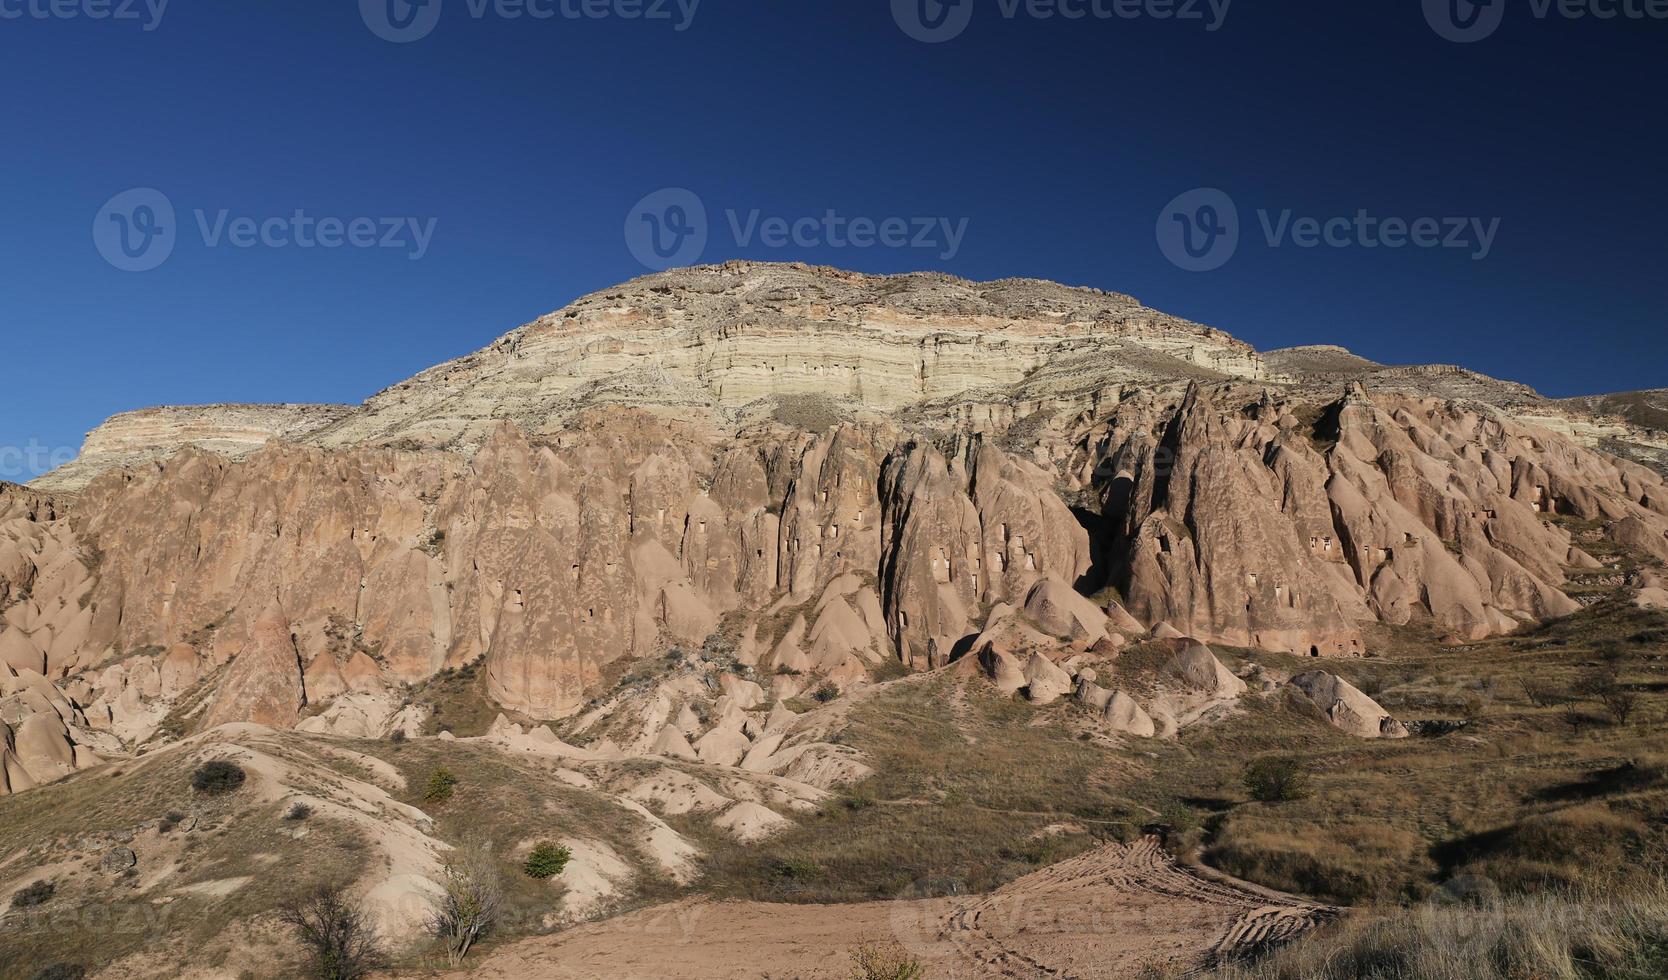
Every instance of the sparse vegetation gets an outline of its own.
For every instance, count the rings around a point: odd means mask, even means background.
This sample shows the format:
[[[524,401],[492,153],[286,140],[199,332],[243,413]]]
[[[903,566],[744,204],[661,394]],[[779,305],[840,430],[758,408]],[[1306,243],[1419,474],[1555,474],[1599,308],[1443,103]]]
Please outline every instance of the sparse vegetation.
[[[1053,726],[1027,725],[1037,710],[980,685],[942,677],[915,677],[854,703],[850,726],[840,741],[860,750],[876,774],[764,844],[742,845],[712,832],[706,821],[687,817],[669,818],[674,827],[702,842],[708,854],[704,880],[708,889],[724,898],[828,903],[983,892],[1037,869],[1037,861],[1071,858],[1103,839],[1132,839],[1140,834],[1144,811],[1117,794],[1117,759],[1103,747],[1077,741]],[[1057,823],[1066,827],[1043,844],[1037,834]],[[1050,708],[1064,718],[1069,706]]]
[[[1622,682],[1616,670],[1612,668],[1600,668],[1584,677],[1580,685],[1580,693],[1598,702],[1618,725],[1626,725],[1637,709],[1640,702],[1640,696]]]
[[[541,880],[546,880],[562,873],[572,857],[571,850],[566,846],[546,841],[538,843],[533,849],[524,863],[523,870],[528,877]]]
[[[1496,904],[1430,903],[1381,918],[1364,915],[1349,920],[1325,934],[1287,948],[1256,964],[1225,967],[1212,975],[1220,980],[1462,980],[1645,980],[1668,975],[1668,892],[1659,884],[1648,890],[1623,899],[1601,894],[1543,895]]]
[[[1304,799],[1310,794],[1308,769],[1302,761],[1295,758],[1270,756],[1255,760],[1246,768],[1244,780],[1247,789],[1253,799],[1263,802],[1289,802]]]
[[[43,879],[32,883],[13,894],[10,904],[13,909],[24,909],[40,906],[50,900],[55,892],[55,885],[52,881]]]
[[[923,965],[904,950],[902,946],[895,943],[866,943],[855,948],[850,953],[853,965],[849,980],[923,980],[926,974]]]
[[[320,888],[304,899],[284,905],[279,912],[280,921],[295,929],[306,952],[308,975],[319,980],[360,980],[385,961],[375,929],[365,911],[345,898],[338,888],[327,886]]]
[[[433,770],[427,779],[423,798],[425,802],[436,804],[442,804],[450,800],[458,783],[458,778],[448,769],[442,766]]]
[[[224,760],[211,760],[198,767],[192,774],[191,783],[193,789],[203,794],[212,796],[228,794],[240,788],[246,779],[245,771],[234,763]]]
[[[304,802],[297,801],[291,805],[285,813],[283,820],[294,822],[300,822],[309,819],[313,813],[312,807]]]
[[[499,921],[503,899],[503,884],[488,847],[484,842],[474,841],[458,849],[448,861],[442,886],[443,892],[431,921],[431,930],[444,946],[449,962],[455,966],[461,963],[472,947],[492,930]]]
[[[813,691],[811,697],[820,704],[825,704],[840,698],[841,690],[831,682],[824,682]]]
[[[1564,689],[1535,677],[1530,677],[1523,680],[1522,685],[1526,699],[1534,706],[1540,708],[1547,708],[1565,704],[1571,700],[1570,694]]]

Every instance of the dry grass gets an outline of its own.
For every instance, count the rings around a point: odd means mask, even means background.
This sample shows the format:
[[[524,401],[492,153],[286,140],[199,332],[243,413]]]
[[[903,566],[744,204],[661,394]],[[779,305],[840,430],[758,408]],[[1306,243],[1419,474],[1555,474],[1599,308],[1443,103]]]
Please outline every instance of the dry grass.
[[[1668,853],[1668,771],[1661,758],[1661,726],[1668,713],[1668,617],[1607,603],[1538,629],[1458,649],[1441,647],[1420,631],[1382,631],[1370,644],[1379,657],[1323,664],[1369,693],[1399,717],[1447,734],[1390,741],[1354,739],[1330,729],[1309,706],[1290,696],[1244,699],[1244,712],[1214,728],[1186,732],[1178,744],[1149,746],[1159,755],[1148,778],[1128,787],[1129,795],[1155,806],[1180,799],[1194,811],[1202,830],[1180,836],[1182,844],[1198,844],[1207,862],[1259,883],[1343,903],[1420,901],[1455,875],[1483,875],[1509,894],[1652,878]],[[1525,682],[1573,691],[1601,665],[1639,695],[1641,708],[1624,725],[1607,716],[1596,701],[1581,702],[1582,725],[1572,729],[1559,705],[1535,705],[1525,693]],[[1249,802],[1241,781],[1245,762],[1266,753],[1301,756],[1313,767],[1311,797],[1275,805]],[[1286,671],[1312,668],[1315,662],[1250,651],[1222,650],[1229,665],[1253,662]]]
[[[698,820],[673,821],[710,850],[705,888],[721,895],[774,901],[835,902],[984,891],[1109,838],[1127,839],[1139,832],[1145,814],[1116,791],[1134,767],[1104,746],[1072,739],[1060,722],[1069,707],[1039,710],[996,694],[987,686],[937,675],[894,683],[856,707],[842,741],[864,751],[877,775],[768,843],[743,847],[711,834]]]
[[[5,916],[0,978],[27,978],[44,963],[74,963],[94,967],[163,942],[200,949],[218,937],[237,919],[269,912],[298,891],[351,881],[366,865],[368,852],[355,832],[325,819],[309,820],[305,836],[289,833],[280,812],[241,790],[210,798],[191,789],[192,757],[181,754],[85,772],[43,789],[0,798],[0,856],[7,864],[0,878],[48,879],[56,888],[45,904]],[[139,860],[132,872],[108,876],[97,867],[105,850],[118,845],[133,848]],[[248,876],[249,882],[224,897],[178,891],[181,886]],[[168,819],[171,813],[194,814],[195,826],[189,833]],[[171,868],[166,886],[140,891],[147,879]]]
[[[1257,964],[1230,966],[1211,975],[1219,980],[1556,980],[1650,980],[1668,975],[1668,889],[1661,881],[1622,897],[1599,890],[1578,895],[1547,895],[1482,906],[1432,903],[1384,917],[1355,917],[1320,936],[1288,948]]]
[[[620,912],[676,897],[685,891],[656,874],[635,847],[642,828],[639,817],[594,794],[571,787],[554,777],[555,760],[513,756],[495,748],[443,740],[423,739],[401,743],[357,742],[354,747],[392,763],[406,779],[407,789],[398,798],[429,813],[436,823],[433,835],[454,844],[484,845],[498,868],[504,891],[499,925],[480,943],[483,949],[517,937],[548,931],[542,922],[554,909],[562,893],[562,877],[539,881],[522,873],[528,850],[539,841],[573,837],[601,841],[643,870],[620,898]],[[450,796],[440,805],[424,799],[430,774],[443,769],[456,775]],[[401,962],[406,966],[431,967],[438,965],[429,955],[421,954]]]

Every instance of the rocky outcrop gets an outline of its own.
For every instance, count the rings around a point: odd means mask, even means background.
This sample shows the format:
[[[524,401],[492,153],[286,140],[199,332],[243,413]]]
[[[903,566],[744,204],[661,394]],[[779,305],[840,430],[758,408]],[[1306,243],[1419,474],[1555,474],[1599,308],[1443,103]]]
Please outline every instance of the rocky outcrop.
[[[1403,738],[1409,735],[1405,727],[1368,696],[1336,675],[1321,671],[1311,671],[1294,676],[1289,683],[1314,703],[1334,726],[1351,735],[1368,738]]]
[[[1418,621],[1475,639],[1574,611],[1578,605],[1559,589],[1572,556],[1573,539],[1552,515],[1604,523],[1606,536],[1624,548],[1650,554],[1667,526],[1657,501],[1665,495],[1659,475],[1479,409],[1421,399],[1369,396],[1359,388],[1331,405],[1281,404],[1266,393],[1242,410],[1220,410],[1207,392],[1196,387],[1173,409],[1127,406],[1087,435],[1093,483],[1111,527],[1103,547],[1110,577],[1136,616],[1209,641],[1319,656],[1362,653],[1358,622],[1374,619],[1396,625]],[[1312,424],[1298,421],[1297,410],[1319,413]]]
[[[1153,313],[1127,297],[1024,281],[972,284],[937,276],[878,278],[812,268],[737,264],[653,276],[580,301],[485,350],[394,387],[347,416],[325,407],[244,419],[166,411],[112,423],[87,456],[141,453],[145,464],[105,472],[65,505],[33,490],[0,486],[0,662],[55,682],[93,730],[140,742],[187,697],[194,725],[250,720],[351,734],[409,728],[391,691],[479,661],[491,699],[532,719],[564,719],[586,710],[635,659],[733,644],[734,661],[761,673],[707,719],[692,708],[699,691],[663,691],[619,737],[622,750],[780,770],[844,766],[834,753],[786,750],[746,712],[832,684],[857,689],[889,660],[926,670],[972,656],[1001,687],[1047,702],[1077,691],[1119,731],[1164,733],[1232,706],[1243,686],[1202,644],[1270,649],[1314,657],[1365,653],[1364,623],[1419,624],[1467,641],[1573,611],[1564,570],[1599,566],[1595,540],[1649,561],[1668,561],[1668,489],[1658,474],[1513,418],[1521,394],[1469,401],[1424,396],[1482,382],[1453,370],[1367,368],[1334,351],[1286,352],[1275,384],[1251,349],[1218,332]],[[1164,691],[1087,685],[1073,672],[1143,635],[1172,643],[1177,661]],[[1331,370],[1368,372],[1373,388],[1315,379]]]
[[[788,414],[833,403],[887,412],[947,400],[1003,405],[1027,401],[1027,379],[1053,373],[1046,395],[1069,391],[1085,395],[1124,383],[1181,377],[1260,377],[1263,368],[1255,350],[1223,333],[1148,309],[1129,296],[1032,280],[973,283],[934,273],[884,277],[799,265],[736,262],[651,275],[590,296],[513,332],[486,349],[437,367],[371,398],[360,411],[312,437],[321,445],[341,447],[402,442],[470,450],[484,442],[498,421],[507,419],[532,436],[568,429],[578,411],[600,404],[669,407],[727,418],[760,399],[776,400],[776,410]]]
[[[58,780],[78,770],[97,764],[101,760],[93,747],[100,737],[87,730],[87,720],[71,698],[38,673],[0,665],[0,795],[18,792]]]
[[[353,410],[349,405],[220,405],[146,408],[113,416],[88,435],[77,458],[34,481],[41,490],[76,493],[104,471],[137,466],[168,457],[188,445],[234,459],[242,459],[272,440],[298,440],[313,431],[337,421]]]

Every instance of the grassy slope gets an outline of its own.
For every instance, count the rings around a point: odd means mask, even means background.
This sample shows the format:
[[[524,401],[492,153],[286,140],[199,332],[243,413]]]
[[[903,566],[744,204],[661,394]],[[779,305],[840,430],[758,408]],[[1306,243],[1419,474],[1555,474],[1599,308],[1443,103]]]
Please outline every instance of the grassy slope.
[[[1668,618],[1607,603],[1521,636],[1497,639],[1465,650],[1443,649],[1405,633],[1378,638],[1386,657],[1327,664],[1405,720],[1463,722],[1465,727],[1445,735],[1389,741],[1351,739],[1319,725],[1312,709],[1275,698],[1211,730],[1190,732],[1177,744],[1159,747],[1153,777],[1130,791],[1153,802],[1170,795],[1187,803],[1202,825],[1184,836],[1202,845],[1207,862],[1259,883],[1346,903],[1418,899],[1457,874],[1483,875],[1507,893],[1633,878],[1648,881],[1668,850],[1668,774],[1656,755],[1668,748],[1659,733],[1668,709]],[[1594,700],[1577,701],[1574,726],[1565,707],[1532,705],[1523,682],[1571,692],[1584,674],[1614,668],[1642,700],[1637,715],[1617,725]],[[1315,769],[1312,796],[1280,804],[1249,803],[1239,779],[1246,759],[1267,753],[1299,756]],[[1312,667],[1314,663],[1224,650],[1226,660],[1251,659],[1289,669]]]
[[[0,957],[0,978],[28,977],[47,964],[66,962],[95,966],[164,941],[196,952],[198,961],[210,965],[227,950],[215,942],[231,921],[268,911],[289,898],[321,884],[348,882],[366,866],[366,847],[356,835],[322,820],[309,821],[303,836],[282,819],[284,807],[263,803],[242,792],[208,798],[191,790],[189,756],[181,753],[139,765],[112,766],[81,773],[46,789],[0,798],[0,875],[10,880],[16,868],[42,868],[22,880],[51,879],[57,888],[49,903],[29,910],[8,909],[2,924],[6,956]],[[129,874],[107,875],[98,868],[101,854],[118,845],[132,848],[139,862]],[[224,897],[176,892],[180,886],[248,876],[250,883]],[[169,873],[169,885],[141,893],[141,886],[160,873]],[[162,830],[170,814],[185,815],[185,826]]]

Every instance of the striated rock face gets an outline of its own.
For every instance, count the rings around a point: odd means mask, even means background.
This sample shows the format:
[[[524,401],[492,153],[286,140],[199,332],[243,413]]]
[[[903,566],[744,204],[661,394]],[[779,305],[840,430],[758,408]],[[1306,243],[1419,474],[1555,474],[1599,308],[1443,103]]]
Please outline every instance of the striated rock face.
[[[1261,377],[1261,358],[1250,346],[1216,330],[1150,310],[1129,296],[1032,280],[973,283],[934,273],[883,277],[798,265],[734,262],[648,276],[588,297],[516,330],[485,350],[436,367],[371,398],[362,409],[311,438],[323,446],[408,443],[473,450],[501,419],[534,436],[558,431],[584,407],[605,404],[663,407],[725,419],[759,399],[813,398],[883,412],[945,400],[988,403],[987,412],[1012,412],[1012,404],[1072,393],[1084,398],[1119,384],[1191,377]]]
[[[1668,563],[1668,488],[1660,475],[1513,416],[1526,395],[1496,388],[1487,400],[1426,397],[1418,384],[1483,384],[1441,369],[1371,369],[1373,389],[1315,378],[1363,367],[1334,349],[1274,357],[1286,381],[1264,382],[1258,355],[1224,334],[1147,311],[1127,297],[1026,281],[974,284],[937,276],[881,278],[799,267],[736,264],[653,276],[586,299],[476,354],[394,388],[349,414],[310,408],[189,439],[162,414],[152,448],[129,420],[98,439],[86,459],[137,451],[145,463],[102,473],[66,505],[35,490],[0,485],[0,662],[58,687],[69,744],[76,726],[128,744],[145,741],[170,714],[199,726],[239,721],[368,735],[418,723],[400,708],[400,687],[479,661],[492,699],[532,719],[573,717],[610,690],[632,661],[679,650],[727,650],[760,681],[724,690],[722,714],[707,731],[685,695],[647,704],[648,722],[621,737],[626,751],[782,769],[802,764],[741,713],[774,700],[863,685],[890,662],[930,670],[968,656],[1007,689],[1046,703],[1075,692],[1115,732],[1161,736],[1232,705],[1244,687],[1200,642],[1336,657],[1366,653],[1365,623],[1420,624],[1459,638],[1479,638],[1573,611],[1564,570],[1601,565],[1583,546],[1596,538],[1647,563]],[[1110,661],[1123,643],[1147,635],[1175,640],[1174,691],[1154,692],[1084,681],[1075,664]]]
[[[350,405],[223,405],[149,408],[112,416],[87,436],[78,458],[35,481],[35,487],[56,492],[80,491],[100,473],[162,459],[185,447],[193,446],[235,459],[248,455],[270,440],[295,440],[352,412]]]

